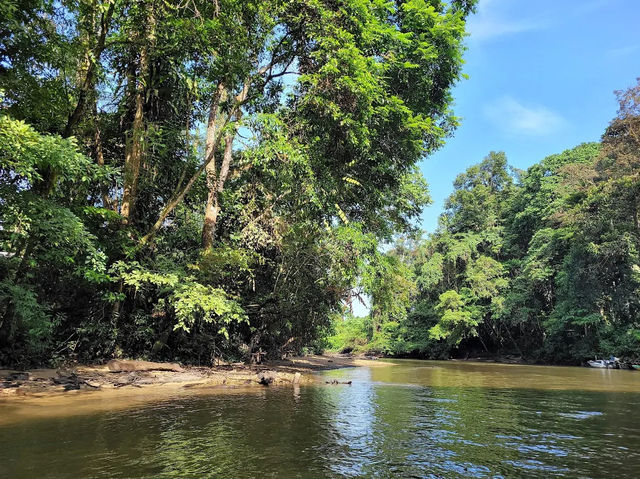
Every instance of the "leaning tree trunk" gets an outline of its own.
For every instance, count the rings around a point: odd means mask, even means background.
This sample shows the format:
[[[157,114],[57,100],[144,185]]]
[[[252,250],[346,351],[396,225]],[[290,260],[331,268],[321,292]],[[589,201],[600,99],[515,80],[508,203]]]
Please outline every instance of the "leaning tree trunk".
[[[226,96],[226,91],[224,85],[220,84],[211,106],[207,130],[207,138],[203,163],[198,167],[186,184],[181,181],[148,233],[140,239],[139,244],[144,245],[149,243],[161,228],[166,219],[187,194],[200,176],[208,170],[211,178],[215,177],[216,168],[214,155],[224,133],[224,130],[233,119],[239,116],[240,110],[248,98],[249,82],[247,81],[226,114],[222,114],[220,106],[221,97]],[[228,164],[232,158],[229,157]]]

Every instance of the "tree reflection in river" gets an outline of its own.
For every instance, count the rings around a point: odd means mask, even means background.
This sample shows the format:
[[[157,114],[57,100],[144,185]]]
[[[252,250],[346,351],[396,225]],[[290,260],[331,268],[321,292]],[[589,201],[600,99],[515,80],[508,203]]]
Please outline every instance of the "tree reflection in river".
[[[574,368],[552,368],[403,361],[392,367],[338,370],[325,373],[326,379],[353,380],[352,386],[320,384],[298,388],[269,388],[238,393],[180,397],[127,409],[22,420],[0,426],[0,477],[306,477],[599,477],[635,477],[640,468],[640,423],[634,415],[640,403],[640,375],[620,370],[612,375]],[[0,414],[16,413],[0,404]],[[548,370],[546,388],[541,375]],[[466,373],[468,385],[461,385]]]

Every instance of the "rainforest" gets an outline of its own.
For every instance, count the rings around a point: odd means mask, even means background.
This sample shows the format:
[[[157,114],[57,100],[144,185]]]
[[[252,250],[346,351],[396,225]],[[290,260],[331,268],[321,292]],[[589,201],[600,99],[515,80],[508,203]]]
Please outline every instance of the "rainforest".
[[[115,358],[132,358],[210,366],[218,361],[247,361],[257,353],[274,359],[311,352],[331,351],[425,358],[514,355],[532,362],[578,364],[597,355],[640,360],[640,85],[628,79],[616,94],[620,107],[599,140],[543,158],[526,170],[511,167],[501,150],[478,152],[477,163],[458,176],[435,231],[423,233],[417,220],[431,197],[419,165],[453,136],[461,120],[454,115],[453,87],[462,80],[467,21],[477,7],[473,0],[273,0],[183,0],[0,0],[0,364],[17,367],[100,362]],[[352,306],[362,299],[370,307],[364,316],[353,315]]]

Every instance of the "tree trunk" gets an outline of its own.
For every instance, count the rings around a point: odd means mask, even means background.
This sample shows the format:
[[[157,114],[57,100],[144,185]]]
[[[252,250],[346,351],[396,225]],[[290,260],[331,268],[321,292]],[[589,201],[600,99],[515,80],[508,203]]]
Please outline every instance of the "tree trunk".
[[[637,198],[635,205],[635,223],[637,239],[638,244],[640,247],[640,194]]]
[[[95,46],[86,53],[86,72],[81,84],[77,102],[73,111],[69,116],[63,132],[63,137],[69,137],[73,132],[74,127],[78,124],[85,110],[90,95],[94,94],[96,79],[97,64],[99,64],[101,55],[105,48],[106,36],[110,25],[114,10],[115,3],[111,1],[108,6],[106,11],[100,17],[97,34],[95,33],[96,27],[94,24],[89,35],[97,35],[97,40]]]
[[[138,181],[143,157],[145,150],[145,144],[146,128],[144,114],[144,104],[150,81],[150,50],[155,37],[155,22],[153,2],[147,4],[147,15],[143,29],[143,45],[140,52],[139,69],[135,82],[134,102],[135,106],[131,135],[127,142],[125,158],[123,193],[120,213],[123,218],[124,223],[129,223],[133,215],[137,196]]]
[[[202,235],[202,245],[204,249],[208,249],[213,245],[218,217],[220,212],[219,195],[224,189],[224,184],[227,178],[232,158],[232,147],[235,134],[226,135],[225,142],[225,149],[219,175],[216,178],[215,161],[210,161],[211,168],[206,168],[207,176],[207,184],[209,189]]]
[[[215,158],[217,143],[218,118],[220,102],[223,98],[225,89],[223,85],[219,84],[217,91],[210,107],[207,127],[205,151],[205,159],[204,163],[205,167],[206,179],[209,192],[206,209],[202,237],[203,245],[205,242],[205,237],[209,236],[209,228],[211,224],[215,224],[217,217],[217,202],[212,198],[211,191],[214,189],[217,182],[217,168]]]
[[[219,173],[216,172],[216,166],[215,161],[211,161],[206,168],[207,177],[208,195],[205,212],[205,216],[202,233],[202,245],[204,249],[210,248],[213,244],[215,236],[215,232],[220,211],[219,197],[224,188],[229,172],[233,156],[232,151],[233,142],[235,137],[235,126],[234,131],[229,133],[225,137],[225,149]],[[246,99],[248,94],[249,83],[245,82],[242,90],[235,98],[237,105],[241,105]],[[228,121],[234,120],[238,121],[243,114],[239,108],[229,114]],[[206,138],[209,139],[209,133]]]
[[[105,164],[103,149],[101,132],[97,107],[97,101],[95,101],[93,115],[94,113],[94,154],[96,163],[100,166],[104,166]],[[103,208],[116,209],[109,196],[109,188],[107,185],[101,184],[100,189]]]
[[[220,209],[218,202],[217,193],[215,190],[210,188],[209,190],[202,233],[202,248],[207,249],[212,247],[215,233],[216,224]],[[207,182],[209,182],[209,172],[207,172]]]
[[[144,88],[142,80],[138,79],[135,96],[135,110],[131,135],[127,143],[124,170],[124,181],[121,211],[121,215],[126,223],[128,223],[132,214],[134,209],[141,163],[144,152],[144,144],[145,128],[143,107],[144,99]],[[147,56],[141,54],[141,68],[140,75],[142,76],[144,71],[142,58]]]
[[[219,106],[220,99],[226,92],[224,85],[220,84],[210,110],[207,132],[207,138],[205,156],[204,162],[194,173],[184,186],[179,185],[174,192],[171,198],[161,212],[158,219],[154,224],[146,235],[141,238],[140,245],[144,245],[151,241],[157,232],[159,231],[167,217],[184,198],[198,178],[215,160],[215,151],[222,137],[223,130],[231,120],[238,113],[248,97],[249,83],[247,82],[244,86],[242,92],[236,97],[233,105],[230,109],[228,114],[223,117],[220,115]]]

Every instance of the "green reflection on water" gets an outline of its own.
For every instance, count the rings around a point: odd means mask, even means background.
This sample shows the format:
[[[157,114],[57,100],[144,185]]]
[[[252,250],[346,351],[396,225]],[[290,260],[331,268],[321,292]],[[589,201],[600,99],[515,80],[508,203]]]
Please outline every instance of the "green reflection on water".
[[[325,376],[353,380],[353,386],[320,384],[301,388],[275,388],[231,394],[183,397],[125,409],[27,420],[0,426],[0,477],[431,477],[636,477],[640,467],[640,421],[635,414],[640,404],[639,375],[621,370],[610,376],[576,368],[554,368],[405,361],[389,367],[328,371]],[[9,412],[0,405],[0,415]]]

